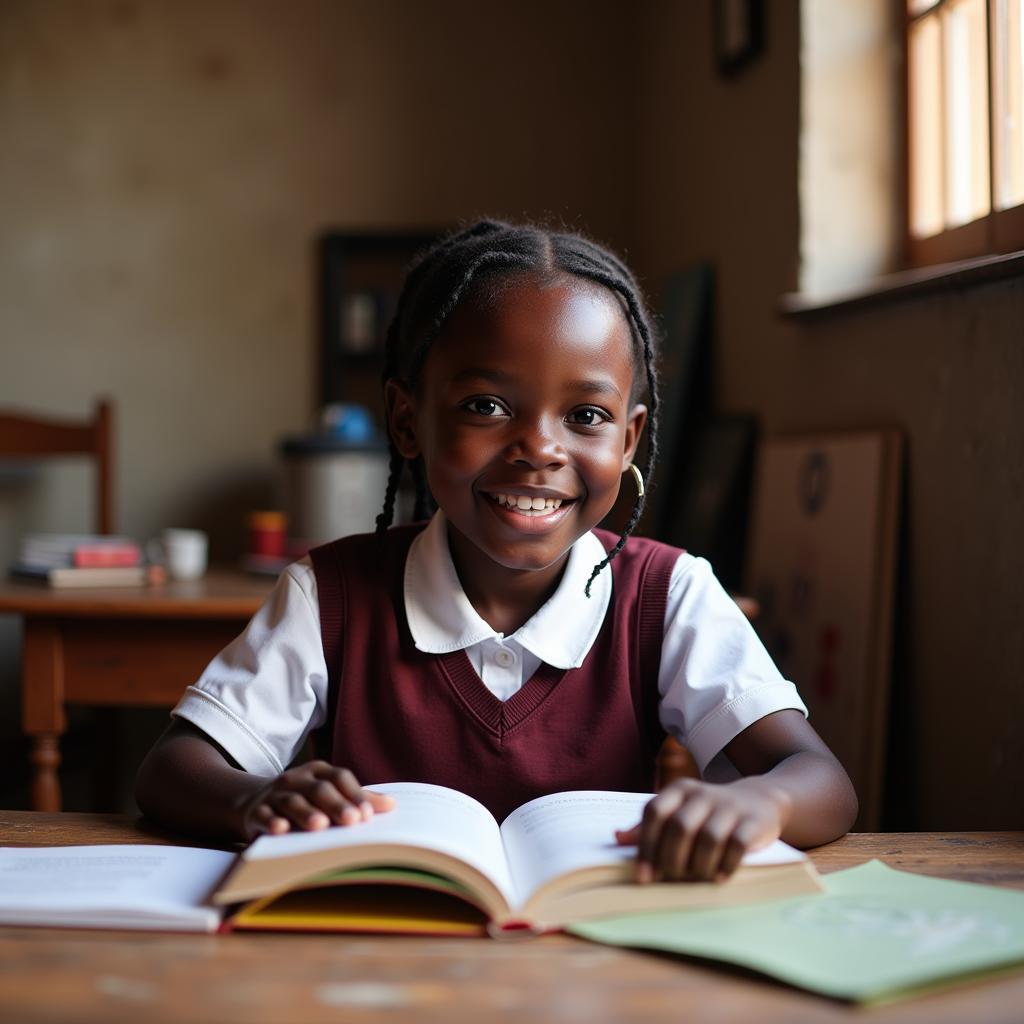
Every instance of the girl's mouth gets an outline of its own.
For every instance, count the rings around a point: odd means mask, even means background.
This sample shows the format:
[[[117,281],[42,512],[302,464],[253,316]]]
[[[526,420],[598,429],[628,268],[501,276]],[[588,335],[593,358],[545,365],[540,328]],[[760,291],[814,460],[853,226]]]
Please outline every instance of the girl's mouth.
[[[538,517],[549,515],[564,505],[571,504],[574,499],[568,499],[494,493],[487,496],[500,507],[527,517]]]
[[[520,534],[545,534],[557,528],[570,514],[578,499],[566,497],[519,495],[500,492],[484,492],[489,505],[497,519]]]

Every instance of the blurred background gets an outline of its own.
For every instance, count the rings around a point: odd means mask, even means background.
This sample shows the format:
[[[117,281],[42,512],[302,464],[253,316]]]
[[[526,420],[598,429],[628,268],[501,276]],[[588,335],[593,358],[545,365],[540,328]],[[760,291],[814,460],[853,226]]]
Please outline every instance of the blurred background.
[[[1022,827],[1024,514],[1024,278],[1018,269],[967,271],[931,283],[907,271],[907,129],[903,99],[906,8],[890,2],[725,4],[660,0],[520,0],[516,4],[398,0],[4,0],[0,15],[0,406],[85,417],[100,394],[116,402],[117,530],[143,540],[169,525],[207,530],[213,561],[235,562],[244,551],[247,513],[281,506],[281,438],[311,431],[323,405],[323,234],[430,234],[481,215],[542,219],[583,230],[622,253],[663,318],[673,274],[708,267],[706,352],[686,401],[754,422],[758,434],[897,426],[906,437],[885,817],[892,827],[935,830]],[[88,468],[0,469],[0,562],[7,565],[27,531],[87,529],[92,505]],[[26,748],[19,729],[20,622],[0,615],[0,800],[26,807]],[[88,718],[75,719],[64,749],[65,808],[77,809],[76,769],[90,750]],[[140,753],[167,721],[163,713],[126,713],[122,726]],[[865,283],[896,270],[899,287],[869,288]],[[742,552],[748,522],[740,516],[732,550]],[[669,416],[678,383],[670,379],[663,399]]]

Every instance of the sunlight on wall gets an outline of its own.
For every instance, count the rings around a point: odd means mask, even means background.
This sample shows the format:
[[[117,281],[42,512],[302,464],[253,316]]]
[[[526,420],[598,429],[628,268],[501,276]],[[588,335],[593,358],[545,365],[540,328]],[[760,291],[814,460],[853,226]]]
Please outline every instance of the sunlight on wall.
[[[872,277],[896,269],[902,235],[901,178],[898,141],[902,117],[899,105],[899,72],[901,60],[889,0],[861,0],[854,4],[838,4],[828,0],[805,0],[801,5],[801,112],[799,180],[801,225],[799,289],[818,296],[850,289]]]

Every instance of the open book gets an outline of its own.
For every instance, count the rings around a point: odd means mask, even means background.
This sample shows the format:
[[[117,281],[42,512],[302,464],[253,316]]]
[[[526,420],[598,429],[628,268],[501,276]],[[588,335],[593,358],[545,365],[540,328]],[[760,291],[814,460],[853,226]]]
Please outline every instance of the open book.
[[[112,928],[181,931],[216,931],[220,925],[223,911],[210,903],[209,897],[236,858],[234,853],[208,849],[142,844],[23,848],[0,848],[0,924],[95,928]]]
[[[396,808],[356,826],[260,837],[244,853],[213,899],[220,905],[243,903],[228,923],[231,929],[349,930],[468,934],[526,928],[538,932],[558,929],[569,923],[627,913],[733,905],[821,890],[814,866],[804,854],[780,842],[748,855],[733,876],[724,883],[683,882],[636,885],[631,880],[635,847],[616,846],[613,831],[635,826],[651,794],[587,791],[559,793],[532,800],[511,813],[500,827],[482,804],[452,789],[425,784],[395,783],[369,787],[396,797]]]

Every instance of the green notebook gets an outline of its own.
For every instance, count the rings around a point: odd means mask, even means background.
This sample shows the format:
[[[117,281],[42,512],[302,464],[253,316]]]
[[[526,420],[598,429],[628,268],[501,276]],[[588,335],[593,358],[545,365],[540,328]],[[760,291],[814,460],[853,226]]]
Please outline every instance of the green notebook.
[[[605,944],[650,948],[736,964],[828,996],[863,1003],[885,1002],[1024,964],[1024,892],[938,879],[895,870],[876,860],[822,877],[826,893],[728,909],[634,915],[571,925],[569,932]]]

